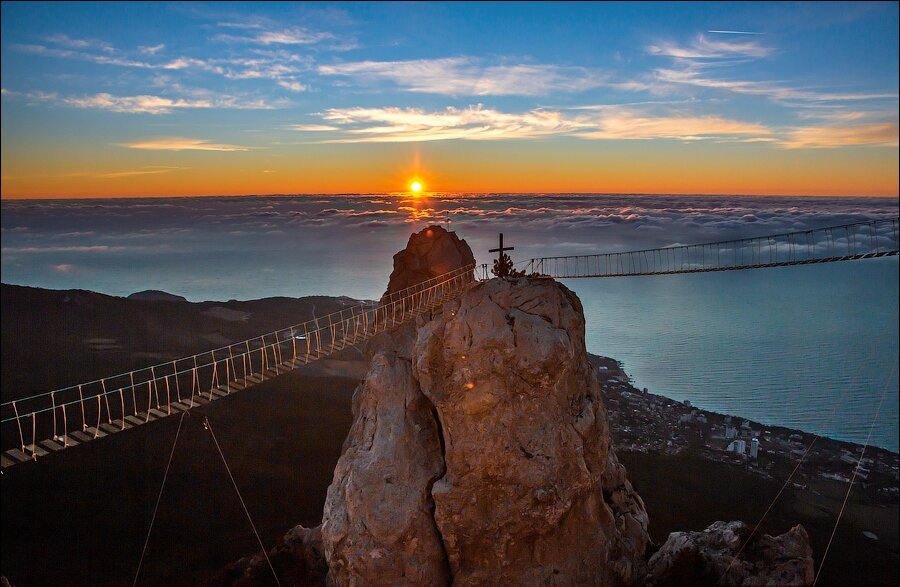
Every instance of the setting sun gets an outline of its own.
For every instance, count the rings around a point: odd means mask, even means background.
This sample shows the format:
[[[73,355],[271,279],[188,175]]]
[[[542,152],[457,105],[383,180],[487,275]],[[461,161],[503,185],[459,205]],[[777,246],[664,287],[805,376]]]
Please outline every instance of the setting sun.
[[[410,183],[409,187],[412,192],[417,193],[421,192],[423,188],[423,184],[419,180],[415,180]]]

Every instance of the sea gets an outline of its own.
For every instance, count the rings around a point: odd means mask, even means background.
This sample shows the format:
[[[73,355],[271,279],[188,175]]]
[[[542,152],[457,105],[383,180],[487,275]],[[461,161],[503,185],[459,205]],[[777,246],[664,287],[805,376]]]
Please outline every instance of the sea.
[[[55,289],[85,289],[118,296],[149,289],[163,290],[194,301],[318,295],[378,299],[385,289],[394,254],[404,247],[411,233],[435,224],[451,229],[470,244],[479,263],[489,263],[500,232],[517,263],[536,257],[622,251],[761,236],[898,216],[898,198],[568,194],[439,194],[274,195],[268,196],[65,200],[2,200],[2,282]],[[892,257],[816,265],[678,275],[563,280],[584,303],[588,351],[620,360],[635,386],[705,409],[898,451],[898,259]]]

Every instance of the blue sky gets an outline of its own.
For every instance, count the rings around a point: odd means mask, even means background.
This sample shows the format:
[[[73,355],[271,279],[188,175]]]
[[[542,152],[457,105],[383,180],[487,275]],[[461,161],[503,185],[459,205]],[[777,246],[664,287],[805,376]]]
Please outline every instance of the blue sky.
[[[704,192],[730,186],[718,173],[767,174],[781,178],[781,190],[746,179],[733,185],[734,193],[822,193],[821,172],[844,164],[847,173],[832,182],[858,194],[896,195],[898,115],[898,9],[896,3],[335,3],[2,3],[3,197],[50,193],[112,195],[189,193],[224,167],[258,175],[259,193],[315,191],[328,181],[313,164],[293,176],[285,159],[324,158],[317,166],[344,178],[348,189],[369,182],[375,192],[397,180],[379,176],[370,162],[342,170],[341,160],[385,156],[377,165],[397,165],[399,175],[419,163],[409,163],[409,144],[419,145],[444,189],[518,189],[516,161],[527,143],[538,143],[579,162],[646,147],[652,149],[661,186],[677,181],[685,152],[690,152],[695,177],[680,190]],[[602,176],[583,165],[565,172],[572,185],[647,192],[634,169]],[[544,187],[559,170],[552,162],[532,171],[528,181]],[[493,175],[478,168],[485,153],[472,143],[487,142],[499,165]],[[255,185],[234,179],[245,192]]]

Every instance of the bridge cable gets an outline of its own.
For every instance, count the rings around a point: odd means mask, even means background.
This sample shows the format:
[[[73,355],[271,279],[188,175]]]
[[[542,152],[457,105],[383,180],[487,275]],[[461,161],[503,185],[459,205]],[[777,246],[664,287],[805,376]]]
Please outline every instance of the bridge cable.
[[[260,546],[277,585],[281,587],[281,585],[268,554],[254,523],[244,500],[239,490],[233,475],[210,424],[208,417],[204,416],[203,421],[204,426],[210,433],[235,490],[248,520]]]
[[[184,417],[186,412],[182,412],[176,432],[175,438],[173,442],[160,489],[153,512],[151,520],[142,550],[139,562],[133,583],[133,587],[137,585],[138,579],[149,542],[150,537],[166,483],[170,468],[178,441]]]
[[[881,397],[868,432],[866,441],[861,452],[849,484],[827,545],[822,557],[819,568],[813,582],[813,587],[816,585],[823,569],[826,558],[834,538],[841,518],[846,506],[854,483],[858,475],[861,466],[863,458],[871,440],[871,436],[880,413],[887,390],[890,385],[890,381],[897,369],[897,363],[895,363],[882,391]]]

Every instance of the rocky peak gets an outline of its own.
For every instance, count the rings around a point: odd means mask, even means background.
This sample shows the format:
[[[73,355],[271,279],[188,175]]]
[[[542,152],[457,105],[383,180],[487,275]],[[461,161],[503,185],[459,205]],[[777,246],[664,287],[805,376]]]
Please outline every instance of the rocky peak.
[[[410,236],[407,246],[393,257],[394,267],[390,277],[386,295],[412,286],[432,278],[465,266],[474,265],[475,261],[470,246],[463,240],[459,239],[455,232],[450,232],[438,226],[430,226]]]
[[[474,284],[460,299],[447,303],[415,327],[413,337],[383,337],[372,344],[369,371],[354,400],[355,420],[329,489],[321,532],[331,581],[336,585],[457,584],[623,584],[643,576],[648,520],[644,507],[610,448],[606,416],[595,372],[588,363],[584,343],[584,318],[578,296],[554,281],[522,278]]]
[[[610,443],[608,422],[596,372],[589,362],[584,341],[585,319],[579,298],[560,283],[547,279],[523,277],[472,283],[462,295],[410,323],[372,339],[367,346],[368,372],[353,396],[353,423],[327,493],[321,528],[310,531],[296,527],[271,554],[284,557],[293,552],[300,560],[279,562],[292,574],[311,582],[332,585],[607,585],[674,584],[685,565],[704,565],[696,577],[707,577],[707,567],[721,570],[721,559],[707,565],[703,557],[721,551],[733,555],[737,522],[724,525],[733,538],[715,530],[672,538],[652,559],[648,573],[649,520],[641,497],[635,492]],[[470,248],[452,234],[434,226],[412,236],[407,249],[396,255],[388,293],[473,262]],[[760,539],[747,564],[732,565],[737,585],[745,578],[776,580],[789,576],[805,580],[808,541],[801,527],[782,537]],[[229,570],[241,585],[257,584],[263,558]]]

